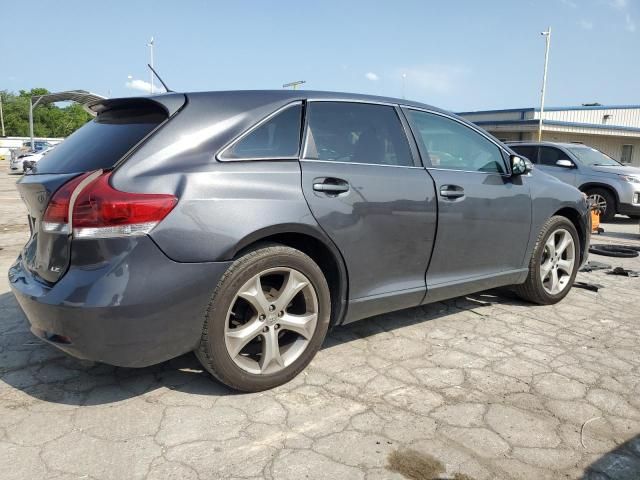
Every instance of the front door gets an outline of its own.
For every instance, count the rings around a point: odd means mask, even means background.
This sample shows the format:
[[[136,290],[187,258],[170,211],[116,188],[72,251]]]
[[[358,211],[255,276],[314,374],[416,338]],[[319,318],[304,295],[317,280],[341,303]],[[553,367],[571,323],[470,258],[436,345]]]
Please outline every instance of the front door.
[[[526,262],[524,258],[529,239],[531,220],[531,200],[526,176],[510,177],[507,172],[506,162],[501,148],[495,142],[464,123],[440,114],[407,108],[406,113],[419,146],[421,155],[428,172],[434,178],[438,204],[438,221],[437,236],[431,261],[426,276],[428,290],[476,282],[514,275],[520,275]],[[427,300],[434,299],[427,294]]]
[[[394,106],[363,103],[312,101],[308,103],[304,154],[301,160],[303,192],[316,220],[341,251],[348,270],[350,308],[348,320],[419,304],[425,293],[424,273],[428,264],[435,234],[436,204],[433,182],[425,170],[417,165],[398,111]]]

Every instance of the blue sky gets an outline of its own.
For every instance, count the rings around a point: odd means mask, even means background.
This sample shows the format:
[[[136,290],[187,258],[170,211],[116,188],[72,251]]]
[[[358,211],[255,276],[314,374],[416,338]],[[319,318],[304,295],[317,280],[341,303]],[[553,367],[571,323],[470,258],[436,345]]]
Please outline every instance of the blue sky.
[[[148,60],[147,40],[154,35],[157,69],[173,90],[203,90],[280,88],[284,82],[305,79],[309,89],[359,92],[401,97],[404,73],[406,97],[456,111],[538,105],[545,43],[540,33],[550,25],[553,31],[546,105],[569,105],[595,101],[605,104],[640,103],[640,0],[472,0],[422,1],[417,0],[231,1],[55,1],[3,0],[0,42],[0,89],[15,90],[41,86],[53,91],[79,88],[110,96],[129,96],[143,93],[133,88],[150,79],[145,65]],[[32,19],[31,28],[26,25],[25,15]]]

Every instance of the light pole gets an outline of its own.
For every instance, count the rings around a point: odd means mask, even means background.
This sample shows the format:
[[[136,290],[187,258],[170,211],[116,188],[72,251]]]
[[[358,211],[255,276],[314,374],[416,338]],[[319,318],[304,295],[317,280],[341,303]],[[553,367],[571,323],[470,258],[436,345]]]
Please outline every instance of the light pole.
[[[147,43],[147,45],[150,49],[150,64],[153,69],[154,66],[154,57],[153,53],[154,43],[154,37],[152,36],[149,43]],[[150,73],[150,93],[153,94],[154,92],[154,75],[152,70]]]
[[[407,98],[405,96],[406,91],[405,90],[406,77],[407,77],[406,73],[402,73],[402,99],[403,99]]]
[[[2,137],[6,136],[5,135],[5,130],[3,114],[2,91],[1,93],[0,91],[0,122],[2,134]]]
[[[541,32],[541,35],[545,36],[546,45],[545,50],[544,71],[543,78],[541,94],[541,101],[539,117],[538,132],[538,141],[540,142],[542,139],[542,129],[544,109],[545,96],[547,76],[548,62],[549,51],[550,47],[551,35],[551,26],[546,30],[548,31]]]

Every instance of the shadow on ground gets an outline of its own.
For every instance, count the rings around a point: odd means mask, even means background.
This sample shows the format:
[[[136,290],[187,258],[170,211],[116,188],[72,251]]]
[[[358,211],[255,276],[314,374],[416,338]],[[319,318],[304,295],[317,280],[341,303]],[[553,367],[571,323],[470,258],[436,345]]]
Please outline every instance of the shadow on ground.
[[[75,405],[97,405],[120,401],[164,387],[186,393],[217,396],[238,394],[216,381],[203,369],[193,354],[189,353],[160,364],[141,369],[123,368],[75,359],[33,336],[29,330],[27,322],[12,293],[5,293],[0,296],[0,396],[2,392],[2,382],[22,391],[30,396],[43,401]],[[524,304],[504,292],[491,291],[464,298],[460,298],[375,317],[334,329],[324,342],[323,350],[357,339],[442,317],[461,311],[496,303]]]
[[[627,441],[610,452],[601,457],[587,468],[582,480],[636,480],[640,479],[640,434]]]

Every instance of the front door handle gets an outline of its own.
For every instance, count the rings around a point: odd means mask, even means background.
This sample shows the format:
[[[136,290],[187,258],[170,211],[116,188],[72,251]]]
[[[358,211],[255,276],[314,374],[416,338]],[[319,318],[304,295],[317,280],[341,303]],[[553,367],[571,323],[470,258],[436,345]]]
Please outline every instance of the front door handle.
[[[460,198],[464,196],[464,190],[462,187],[455,185],[443,185],[440,190],[440,195],[445,198],[449,199],[453,199]]]
[[[322,192],[328,194],[332,194],[336,195],[342,193],[348,192],[350,188],[349,183],[344,180],[335,178],[326,178],[321,182],[317,181],[318,179],[313,184],[313,190],[318,192]]]

